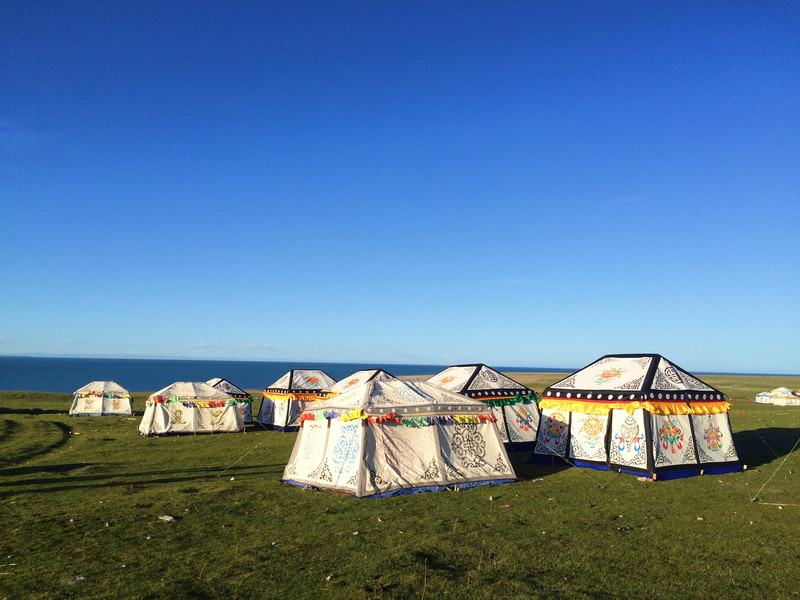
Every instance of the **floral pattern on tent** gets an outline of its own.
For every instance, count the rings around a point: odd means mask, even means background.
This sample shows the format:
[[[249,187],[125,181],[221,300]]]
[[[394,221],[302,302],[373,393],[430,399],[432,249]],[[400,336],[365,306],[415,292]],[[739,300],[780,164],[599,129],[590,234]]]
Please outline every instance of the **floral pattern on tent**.
[[[239,411],[245,424],[252,424],[252,413],[251,409],[252,397],[249,393],[223,378],[214,378],[205,382],[210,386],[219,390],[235,399]]]
[[[467,364],[449,367],[428,379],[428,383],[462,394],[488,405],[497,419],[499,433],[508,450],[527,450],[533,448],[536,440],[540,417],[536,393],[532,390],[484,364]]]
[[[335,380],[322,370],[314,369],[294,369],[289,371],[262,392],[262,402],[256,422],[265,428],[286,431],[297,431],[299,427],[299,416],[306,404],[316,402],[328,396],[324,390],[335,383]]]
[[[461,395],[445,391],[424,382],[412,382],[391,378],[372,381],[319,403],[302,413],[300,433],[284,473],[284,480],[295,485],[342,491],[358,497],[379,497],[511,481],[515,475],[494,423],[495,418],[484,405]]]
[[[539,403],[542,414],[533,460],[540,461],[546,457],[562,459],[574,465],[613,470],[663,479],[709,473],[722,473],[741,469],[734,444],[728,414],[731,406],[724,394],[658,354],[606,355],[547,388]]]
[[[367,369],[357,371],[349,376],[342,379],[330,386],[323,391],[329,396],[346,392],[353,388],[374,380],[394,379],[396,377],[382,369]]]

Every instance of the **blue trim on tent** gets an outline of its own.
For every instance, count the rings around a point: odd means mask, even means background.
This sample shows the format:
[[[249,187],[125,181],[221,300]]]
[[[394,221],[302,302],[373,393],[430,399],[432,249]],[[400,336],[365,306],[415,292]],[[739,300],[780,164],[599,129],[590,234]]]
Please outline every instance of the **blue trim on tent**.
[[[697,476],[701,475],[699,468],[693,468],[689,469],[682,469],[671,471],[656,472],[655,477],[657,481],[679,479]],[[638,475],[650,478],[654,475],[638,473]]]
[[[434,486],[427,486],[411,488],[402,488],[376,495],[364,496],[367,498],[382,498],[414,494],[422,492],[435,491],[443,491],[447,490],[454,491],[461,490],[484,485],[498,485],[515,481],[514,479],[506,479],[504,480],[496,480],[460,483],[458,484]]]
[[[726,465],[709,467],[699,467],[688,470],[666,471],[656,471],[656,476],[657,480],[667,480],[687,477],[691,476],[708,475],[716,475],[743,471],[743,466],[738,463]]]
[[[704,474],[711,475],[722,474],[734,472],[740,472],[744,470],[743,464],[737,462],[729,465],[723,465],[716,467],[704,467]]]
[[[595,463],[587,462],[579,460],[573,460],[571,464],[576,467],[585,468],[591,468],[597,470],[606,471],[610,471],[611,469],[607,464],[603,463]]]
[[[484,485],[498,485],[517,481],[514,479],[506,479],[502,480],[493,480],[487,481],[469,482],[447,485],[425,486],[410,488],[401,488],[380,494],[365,496],[362,498],[383,498],[415,494],[425,492],[443,491],[447,490],[452,491],[456,491]],[[331,488],[319,488],[310,484],[302,483],[289,479],[281,480],[296,487],[317,489],[328,492]],[[347,490],[335,490],[335,491],[352,495],[353,497],[357,497],[354,493]]]
[[[133,416],[133,412],[129,413],[82,413],[70,414],[67,416],[76,417],[99,417],[106,416],[113,417],[111,416],[128,417]]]
[[[156,437],[163,438],[175,436],[206,435],[221,435],[237,433],[238,434],[246,434],[246,428],[242,427],[241,429],[234,431],[174,431],[159,433],[138,433],[144,437]]]
[[[619,467],[610,467],[609,470],[613,472],[632,475],[642,477],[652,478],[653,474],[647,471],[639,470],[635,471],[633,470],[629,470]],[[692,468],[678,471],[671,471],[668,473],[675,474],[672,478],[679,478],[699,475],[699,469]],[[657,478],[662,479],[662,473],[658,473]]]
[[[742,464],[736,463],[719,466],[712,466],[692,465],[687,468],[683,468],[671,470],[656,470],[654,475],[650,473],[641,471],[635,471],[617,468],[612,468],[611,471],[627,474],[635,475],[641,477],[654,478],[657,480],[668,480],[684,478],[703,475],[716,475],[734,472],[743,471]]]
[[[529,458],[529,464],[549,464],[573,466],[580,468],[589,468],[602,471],[609,471],[641,477],[653,478],[654,474],[644,470],[631,470],[614,466],[610,466],[604,463],[593,463],[575,459],[569,460],[556,455],[534,455]],[[716,466],[692,465],[686,465],[686,468],[680,468],[664,470],[655,470],[655,480],[668,480],[704,475],[715,475],[743,471],[743,466],[739,462],[735,463]]]

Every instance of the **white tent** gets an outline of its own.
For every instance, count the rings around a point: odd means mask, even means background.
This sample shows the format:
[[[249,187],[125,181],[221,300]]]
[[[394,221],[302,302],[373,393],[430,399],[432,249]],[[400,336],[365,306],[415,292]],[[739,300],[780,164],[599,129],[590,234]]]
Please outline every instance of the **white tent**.
[[[607,355],[547,388],[539,403],[542,414],[534,456],[560,457],[576,465],[643,475],[663,479],[741,470],[733,440],[728,414],[731,407],[724,394],[658,354]]]
[[[235,399],[203,382],[177,382],[151,395],[147,400],[144,414],[139,427],[140,435],[164,435],[178,433],[219,433],[244,431],[244,424]]]
[[[372,381],[309,407],[301,415],[302,426],[282,479],[294,485],[342,491],[358,497],[379,497],[512,481],[516,477],[494,423],[494,418],[485,405],[461,395],[443,390],[425,382],[409,382],[393,378]]]
[[[755,397],[755,402],[766,404],[770,404],[784,406],[796,406],[800,405],[800,390],[794,390],[784,387],[780,387],[768,392],[762,392]]]
[[[346,377],[323,390],[329,394],[338,394],[343,393],[355,387],[374,380],[396,379],[394,376],[382,369],[369,369],[357,371],[348,377]]]
[[[80,388],[74,392],[74,399],[69,412],[69,416],[132,416],[132,406],[130,394],[125,388],[112,381],[94,381]]]
[[[480,363],[451,366],[430,378],[428,382],[448,390],[463,394],[488,405],[497,419],[497,425],[501,438],[509,450],[528,450],[533,449],[535,442],[541,414],[536,403],[537,399],[535,392],[492,368]]]
[[[210,386],[215,388],[232,397],[236,400],[237,407],[242,417],[244,423],[248,424],[252,423],[252,413],[251,409],[252,397],[249,393],[223,378],[214,378],[205,382]]]
[[[299,416],[305,403],[317,401],[325,397],[323,390],[334,384],[335,380],[322,370],[312,369],[294,369],[289,371],[278,380],[264,390],[262,394],[262,402],[257,419],[257,423],[269,429],[277,429],[285,431],[297,431],[299,424]]]

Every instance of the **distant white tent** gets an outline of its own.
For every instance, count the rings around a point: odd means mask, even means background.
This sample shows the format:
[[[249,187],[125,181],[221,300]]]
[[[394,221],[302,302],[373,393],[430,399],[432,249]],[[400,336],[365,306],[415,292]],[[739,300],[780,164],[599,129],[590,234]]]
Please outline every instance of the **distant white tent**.
[[[299,417],[305,403],[317,401],[325,397],[323,390],[334,384],[335,380],[322,370],[314,369],[294,369],[289,371],[262,392],[262,402],[257,420],[258,424],[270,429],[277,429],[285,431],[296,431],[299,427]]]
[[[205,382],[215,388],[232,397],[236,400],[238,409],[242,417],[244,423],[248,424],[252,423],[252,413],[251,409],[252,397],[249,393],[223,378],[214,378]]]
[[[111,381],[94,381],[80,388],[74,392],[74,399],[69,412],[69,416],[132,416],[131,396],[127,390],[115,382]]]
[[[658,354],[607,355],[545,389],[539,404],[542,414],[534,456],[560,457],[577,466],[608,469],[663,479],[741,470],[728,416],[731,405],[724,394]]]
[[[794,390],[784,387],[780,387],[771,391],[758,394],[755,398],[755,402],[766,404],[770,404],[784,406],[800,406],[800,390]]]
[[[540,418],[540,412],[536,403],[537,399],[534,391],[482,363],[451,366],[426,381],[432,384],[467,396],[488,405],[497,419],[497,425],[501,438],[509,450],[526,450],[533,449],[536,439]]]
[[[325,389],[328,394],[336,394],[343,393],[357,386],[362,385],[370,381],[389,379],[396,379],[394,376],[382,369],[369,369],[357,371],[348,377],[344,378]]]
[[[244,431],[244,424],[235,399],[203,382],[177,382],[151,395],[147,400],[144,415],[139,427],[140,434],[149,436],[179,433],[219,433]]]
[[[282,479],[292,484],[345,492],[358,497],[380,497],[512,481],[516,477],[494,423],[494,417],[483,404],[424,382],[410,382],[394,378],[368,382],[306,408],[301,417],[302,426]]]

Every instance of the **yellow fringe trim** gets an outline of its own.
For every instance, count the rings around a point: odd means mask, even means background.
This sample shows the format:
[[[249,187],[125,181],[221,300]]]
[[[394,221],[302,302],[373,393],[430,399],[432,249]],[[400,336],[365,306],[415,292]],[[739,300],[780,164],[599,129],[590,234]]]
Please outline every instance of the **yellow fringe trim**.
[[[349,413],[344,414],[339,417],[341,421],[347,421],[359,419],[365,419],[369,416],[363,413],[363,409],[355,409]]]
[[[598,415],[607,415],[612,409],[621,409],[631,414],[638,409],[648,410],[652,414],[664,415],[701,414],[717,414],[726,413],[733,407],[728,401],[698,402],[687,403],[679,401],[675,402],[655,401],[636,401],[597,403],[589,401],[580,401],[545,398],[539,401],[539,409],[552,409]]]
[[[315,393],[288,393],[266,392],[262,392],[263,398],[275,401],[285,401],[318,402],[327,398],[321,397]]]
[[[480,419],[478,416],[468,415],[453,415],[452,419],[453,418],[457,423],[468,424],[480,423]]]

